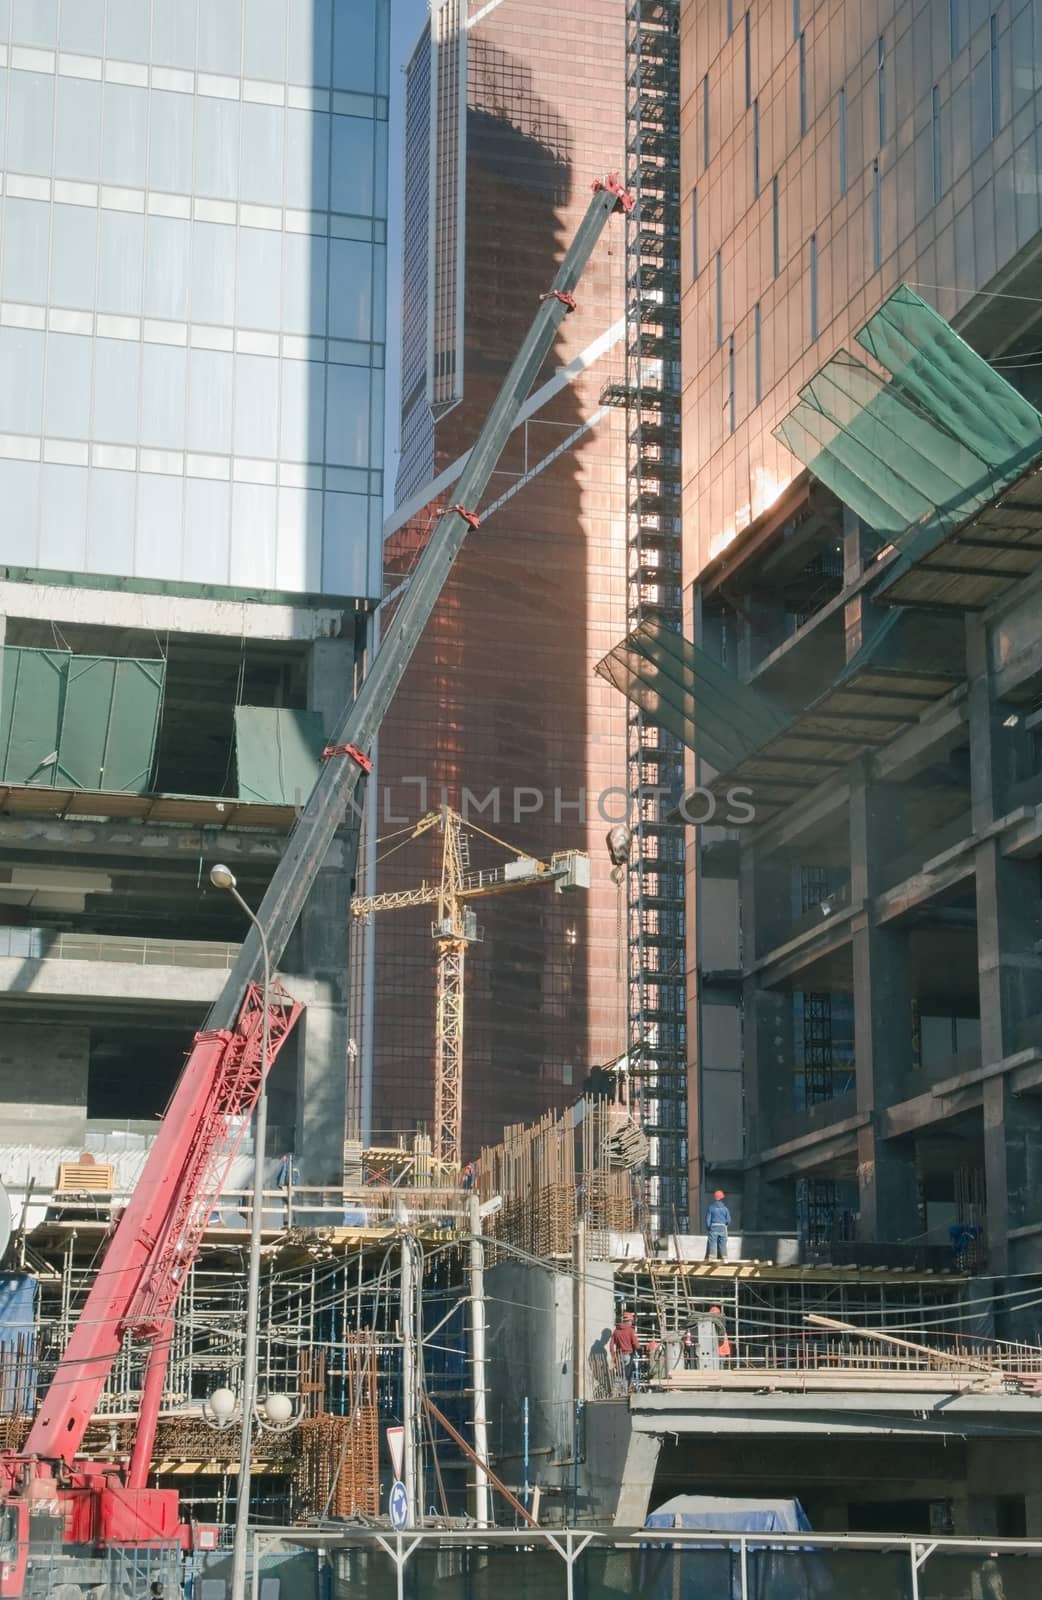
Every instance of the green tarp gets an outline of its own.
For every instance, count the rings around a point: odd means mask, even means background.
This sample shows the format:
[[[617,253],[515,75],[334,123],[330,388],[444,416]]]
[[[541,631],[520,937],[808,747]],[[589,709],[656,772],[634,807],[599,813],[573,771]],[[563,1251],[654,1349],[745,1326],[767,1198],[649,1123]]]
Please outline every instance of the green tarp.
[[[53,650],[8,646],[3,649],[0,686],[0,774],[4,783],[140,794],[149,791],[165,678],[165,661],[88,656]]]
[[[644,621],[598,664],[595,671],[645,712],[654,723],[669,730],[718,772],[727,770],[789,724],[790,719],[761,694],[743,684],[725,668],[679,634],[652,620]]]
[[[863,350],[891,375],[888,381],[847,350],[839,350],[801,391],[798,404],[774,431],[777,438],[867,524],[895,544],[909,560],[918,560],[1000,494],[1042,456],[1042,416],[952,330],[949,324],[906,285],[900,286],[854,337]]]
[[[238,706],[235,710],[235,737],[238,783],[238,796],[241,800],[281,805],[304,805],[316,781],[326,740],[321,714],[313,711],[265,707]]]

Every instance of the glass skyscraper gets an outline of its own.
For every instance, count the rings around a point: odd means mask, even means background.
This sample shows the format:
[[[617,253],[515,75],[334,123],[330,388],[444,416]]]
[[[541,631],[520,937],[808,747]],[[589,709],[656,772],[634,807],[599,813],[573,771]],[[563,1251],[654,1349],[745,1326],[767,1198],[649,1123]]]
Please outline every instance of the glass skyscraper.
[[[19,568],[272,591],[372,598],[380,593],[389,5],[377,0],[63,0],[0,0],[3,196],[0,280],[0,497],[6,509],[0,534],[0,560]]]

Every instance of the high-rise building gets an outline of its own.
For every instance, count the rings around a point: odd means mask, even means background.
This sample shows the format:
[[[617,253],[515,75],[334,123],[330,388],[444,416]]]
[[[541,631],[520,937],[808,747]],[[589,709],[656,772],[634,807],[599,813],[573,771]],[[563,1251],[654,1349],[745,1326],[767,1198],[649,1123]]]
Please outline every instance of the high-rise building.
[[[625,708],[591,669],[625,624],[626,514],[623,415],[601,403],[602,390],[624,371],[624,226],[614,219],[577,289],[578,299],[479,511],[483,518],[457,563],[381,736],[378,889],[409,888],[438,870],[438,833],[398,850],[412,821],[445,798],[469,816],[472,865],[501,861],[507,853],[481,830],[542,859],[557,849],[587,848],[594,858],[592,891],[564,899],[539,889],[477,905],[484,936],[468,953],[465,1033],[464,1156],[501,1134],[504,1123],[528,1120],[575,1097],[591,1069],[626,1053],[626,899],[611,881],[604,835],[627,808]],[[405,578],[437,506],[452,503],[453,466],[471,444],[586,207],[592,180],[625,165],[623,0],[594,0],[570,10],[531,0],[440,0],[413,53],[407,76],[401,445],[397,512],[385,547],[388,573]],[[432,1113],[435,991],[430,909],[385,912],[375,919],[375,1030],[370,1038],[374,1128],[379,1131],[430,1123]]]
[[[1005,1272],[1037,1264],[1037,1111],[1031,1109],[1039,1039],[1039,908],[1034,807],[1041,793],[1036,727],[1042,685],[1033,476],[1038,455],[1035,415],[1015,395],[1038,396],[1041,93],[1038,9],[1021,3],[930,5],[689,0],[681,14],[684,580],[692,596],[686,681],[693,778],[745,793],[697,837],[690,928],[693,1192],[725,1186],[747,1225],[790,1228],[833,1252],[845,1238],[945,1246],[963,1228],[963,1257]],[[984,417],[992,394],[999,419],[993,436]]]
[[[4,116],[0,296],[0,620],[3,624],[2,781],[0,1142],[34,1149],[52,1177],[51,1158],[109,1149],[114,1126],[146,1143],[191,1036],[220,988],[243,926],[234,904],[207,884],[210,863],[226,858],[250,901],[259,899],[317,765],[325,730],[350,694],[381,585],[382,444],[389,0],[74,0],[2,0],[0,21]],[[295,1149],[301,1175],[328,1182],[341,1174],[349,1060],[346,912],[351,863],[336,844],[282,966],[308,1007],[302,1027],[272,1086],[273,1150]]]

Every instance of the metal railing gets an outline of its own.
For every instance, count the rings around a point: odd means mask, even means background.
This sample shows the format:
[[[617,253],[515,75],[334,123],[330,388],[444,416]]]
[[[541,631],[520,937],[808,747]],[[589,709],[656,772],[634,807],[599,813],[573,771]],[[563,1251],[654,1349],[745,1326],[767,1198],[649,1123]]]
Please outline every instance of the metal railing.
[[[1004,1594],[1007,1600],[1034,1600],[1042,1584],[1042,1541],[798,1533],[724,1533],[684,1529],[597,1530],[574,1526],[560,1529],[462,1530],[413,1529],[400,1534],[372,1529],[344,1534],[330,1527],[311,1535],[292,1529],[255,1532],[252,1556],[255,1595],[265,1574],[275,1575],[288,1550],[311,1551],[317,1574],[329,1573],[336,1592],[357,1592],[376,1600],[431,1600],[443,1594],[499,1594],[543,1600],[600,1600],[609,1595],[640,1595],[643,1600],[673,1600],[673,1596],[712,1596],[714,1600],[842,1600],[852,1594],[870,1594],[892,1600],[965,1600],[970,1594]]]
[[[51,931],[47,929],[0,927],[0,956],[29,960],[46,960],[101,961],[139,966],[166,965],[230,970],[241,946],[233,943],[98,935]]]

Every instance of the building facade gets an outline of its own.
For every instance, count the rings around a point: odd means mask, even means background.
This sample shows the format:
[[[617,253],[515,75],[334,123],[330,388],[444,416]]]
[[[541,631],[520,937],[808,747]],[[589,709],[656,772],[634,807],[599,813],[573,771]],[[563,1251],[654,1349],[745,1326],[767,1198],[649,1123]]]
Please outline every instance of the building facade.
[[[225,857],[256,904],[314,775],[322,738],[351,692],[381,584],[382,456],[389,10],[388,0],[240,0],[198,7],[177,0],[4,3],[0,7],[4,176],[0,286],[3,683],[2,755],[3,1141],[56,1156],[98,1148],[116,1125],[147,1139],[192,1035],[219,990],[243,925],[230,901],[208,886],[209,863]],[[293,1056],[273,1088],[274,1147],[295,1148],[302,1172],[328,1182],[342,1171],[348,1053],[346,908],[350,861],[337,843],[283,965],[309,1007]]]
[[[993,455],[990,501],[944,486],[920,456],[900,516],[879,490],[925,413],[944,439],[982,457],[967,417],[942,412],[879,333],[900,320],[926,364],[943,348],[974,410],[1001,373],[1001,404],[1034,425],[1013,394],[1037,395],[1040,81],[1041,21],[1032,5],[791,4],[692,4],[682,19],[684,562],[697,701],[713,662],[772,725],[747,747],[722,755],[692,736],[691,776],[746,788],[745,826],[691,830],[689,1000],[693,1076],[692,1189],[728,1188],[748,1226],[794,1227],[829,1252],[853,1243],[947,1244],[999,1273],[1037,1266],[1038,876],[1034,845],[1040,636],[1028,490],[1003,498]],[[880,407],[887,416],[888,443],[859,454]],[[929,529],[943,518],[954,555],[928,551]],[[971,514],[995,523],[995,534],[965,531]],[[1034,461],[1029,447],[1018,462],[1029,485]],[[991,368],[950,335],[952,326]]]
[[[489,489],[481,524],[458,560],[380,739],[379,890],[409,888],[438,871],[438,833],[398,850],[411,822],[444,798],[471,819],[471,864],[500,863],[514,849],[548,859],[555,849],[585,848],[593,855],[593,889],[564,901],[539,889],[477,907],[484,937],[468,951],[465,1035],[464,1158],[499,1136],[503,1127],[574,1099],[589,1070],[626,1050],[625,902],[612,882],[604,839],[611,817],[626,814],[625,710],[592,675],[592,665],[625,620],[625,461],[622,414],[601,404],[601,390],[624,366],[624,230],[614,218],[578,288],[577,302]],[[590,182],[624,163],[624,6],[617,0],[595,0],[574,12],[511,0],[492,5],[436,4],[409,66],[406,94],[402,413],[397,512],[389,526],[385,562],[392,583],[406,577],[438,506],[452,502],[452,482],[588,204]],[[433,1105],[434,963],[429,910],[387,912],[375,921],[375,1029],[368,1040],[375,1131],[429,1124]]]

